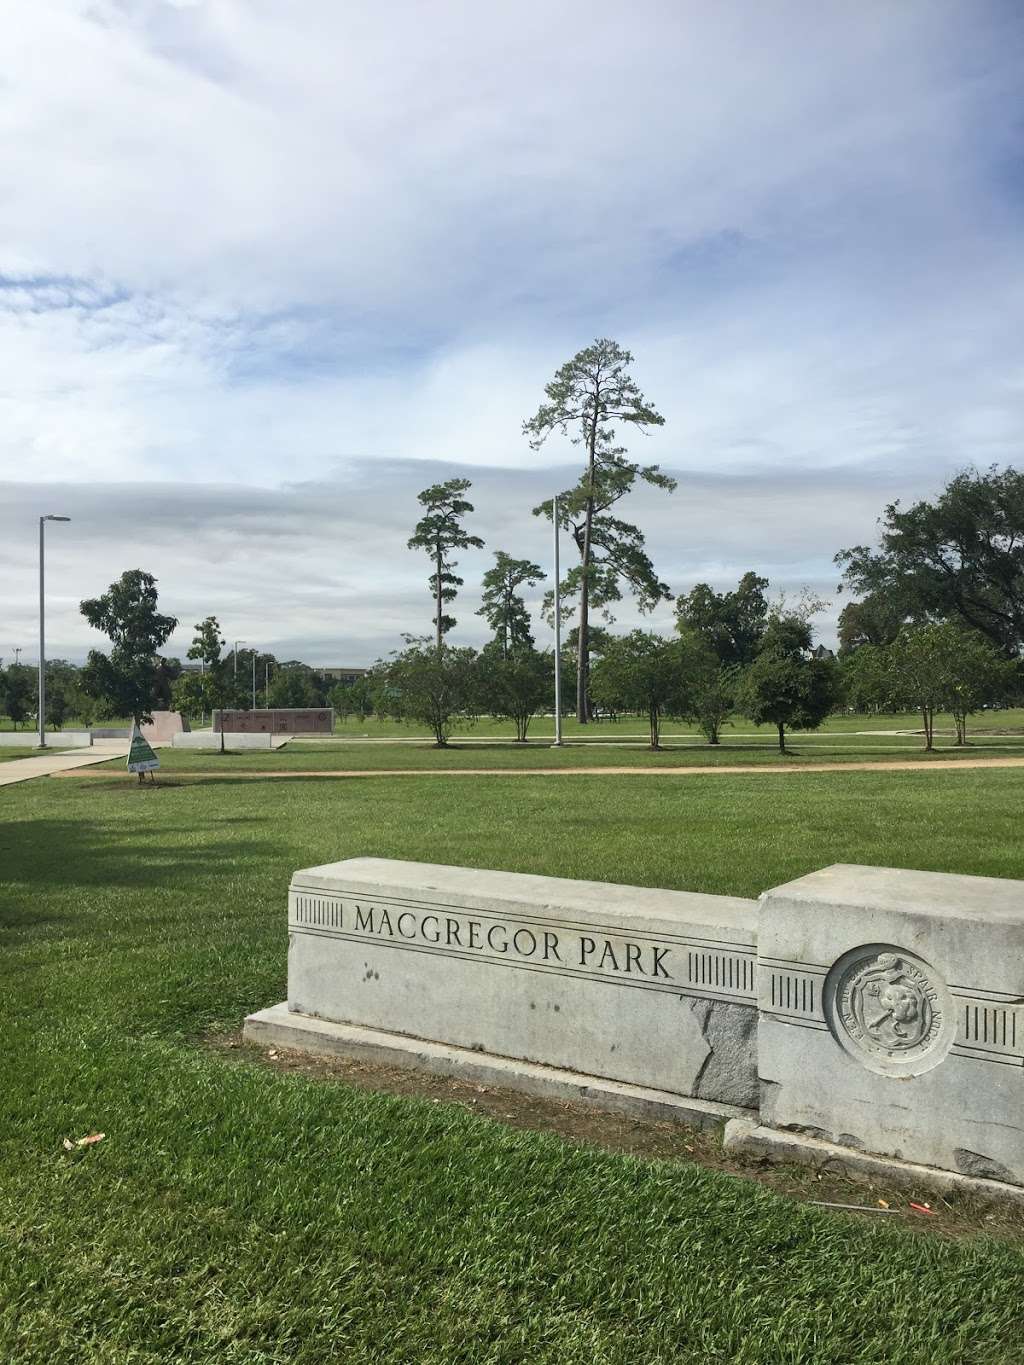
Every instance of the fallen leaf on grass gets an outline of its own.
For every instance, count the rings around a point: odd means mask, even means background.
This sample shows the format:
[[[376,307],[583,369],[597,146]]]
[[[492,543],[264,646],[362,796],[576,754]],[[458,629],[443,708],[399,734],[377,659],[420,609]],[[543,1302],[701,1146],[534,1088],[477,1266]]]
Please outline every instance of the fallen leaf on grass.
[[[78,1138],[74,1141],[65,1137],[62,1144],[65,1151],[72,1151],[78,1148],[89,1146],[97,1143],[103,1140],[106,1135],[102,1133],[95,1133]]]

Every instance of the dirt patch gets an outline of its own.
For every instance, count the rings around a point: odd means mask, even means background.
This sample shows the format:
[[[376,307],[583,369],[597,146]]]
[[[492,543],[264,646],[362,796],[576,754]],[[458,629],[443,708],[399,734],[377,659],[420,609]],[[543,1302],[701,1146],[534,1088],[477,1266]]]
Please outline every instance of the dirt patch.
[[[237,771],[230,774],[232,780],[299,779],[322,778],[467,777],[493,776],[510,777],[577,775],[639,775],[652,777],[703,776],[718,774],[768,775],[857,771],[922,771],[989,768],[1024,768],[1023,757],[984,758],[855,761],[831,763],[802,762],[789,764],[727,764],[675,766],[587,766],[500,768],[445,768],[344,770],[338,769]],[[182,770],[172,775],[177,779],[204,780],[223,778],[225,773]],[[111,772],[85,769],[51,774],[57,778],[111,777]],[[132,778],[133,774],[122,774],[117,780]]]
[[[298,1074],[326,1083],[344,1083],[361,1089],[458,1105],[477,1115],[513,1128],[550,1133],[570,1143],[588,1145],[638,1158],[690,1162],[764,1185],[778,1194],[803,1202],[842,1203],[877,1210],[882,1199],[895,1213],[849,1213],[831,1209],[835,1216],[875,1222],[898,1222],[920,1232],[955,1238],[983,1235],[1016,1241],[1024,1240],[1024,1210],[960,1196],[946,1197],[926,1190],[915,1195],[875,1182],[855,1181],[798,1167],[781,1167],[729,1157],[723,1150],[718,1132],[606,1113],[573,1103],[540,1098],[497,1087],[477,1085],[404,1068],[358,1062],[343,1058],[316,1058],[302,1052],[247,1043],[238,1033],[208,1037],[206,1045],[227,1059],[260,1064],[279,1072]],[[927,1204],[933,1212],[921,1214],[910,1207],[911,1202]]]

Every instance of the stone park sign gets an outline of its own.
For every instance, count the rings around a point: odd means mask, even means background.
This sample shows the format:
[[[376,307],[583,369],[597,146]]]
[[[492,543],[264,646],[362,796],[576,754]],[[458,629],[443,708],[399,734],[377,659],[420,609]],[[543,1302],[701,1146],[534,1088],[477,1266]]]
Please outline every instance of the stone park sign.
[[[385,860],[354,859],[294,873],[289,898],[288,1001],[247,1019],[248,1037],[325,1054],[340,1053],[682,1122],[726,1125],[726,1146],[773,1160],[840,1161],[850,1170],[950,1184],[977,1182],[1024,1196],[1024,882],[864,867],[834,866],[763,894],[760,901]]]

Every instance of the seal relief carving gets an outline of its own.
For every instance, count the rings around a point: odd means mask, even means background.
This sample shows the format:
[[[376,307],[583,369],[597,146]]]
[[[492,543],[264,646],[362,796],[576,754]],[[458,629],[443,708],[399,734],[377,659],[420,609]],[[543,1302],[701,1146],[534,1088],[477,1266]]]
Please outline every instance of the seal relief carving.
[[[841,1026],[854,1050],[874,1058],[899,1064],[913,1062],[929,1053],[938,1043],[944,1031],[944,990],[930,976],[924,964],[911,955],[893,951],[870,951],[858,955],[841,970],[834,988],[834,1018]]]

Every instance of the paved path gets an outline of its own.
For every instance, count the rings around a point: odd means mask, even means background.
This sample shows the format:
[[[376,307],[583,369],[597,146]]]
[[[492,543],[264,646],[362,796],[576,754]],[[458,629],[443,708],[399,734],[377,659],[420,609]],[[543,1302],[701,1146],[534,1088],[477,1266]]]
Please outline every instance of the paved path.
[[[677,776],[727,774],[783,774],[864,771],[923,771],[992,768],[1024,768],[1024,756],[970,759],[897,761],[860,761],[825,763],[663,766],[584,766],[497,768],[441,768],[350,770],[208,771],[172,770],[163,772],[164,778],[251,780],[301,778],[463,777],[498,776],[621,775]],[[110,770],[55,772],[56,776],[85,777],[132,776]]]
[[[59,775],[119,757],[127,757],[129,745],[127,740],[99,739],[91,747],[62,750],[51,745],[48,752],[22,759],[13,760],[0,764],[0,786],[5,786],[43,776]]]

